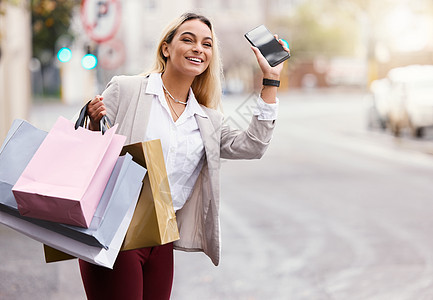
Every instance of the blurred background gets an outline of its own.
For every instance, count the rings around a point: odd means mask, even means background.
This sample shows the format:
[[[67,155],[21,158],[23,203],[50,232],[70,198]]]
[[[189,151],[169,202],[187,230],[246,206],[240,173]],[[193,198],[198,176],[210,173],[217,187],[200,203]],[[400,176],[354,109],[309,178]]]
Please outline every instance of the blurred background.
[[[428,0],[213,0],[85,0],[81,1],[23,0],[0,0],[0,141],[4,138],[14,118],[26,119],[39,128],[49,130],[59,115],[71,118],[94,95],[100,93],[113,75],[141,73],[150,67],[162,28],[170,21],[186,11],[202,13],[212,20],[220,41],[224,68],[223,105],[227,123],[233,127],[244,128],[248,125],[260,86],[261,75],[244,34],[262,23],[290,44],[292,57],[285,63],[278,95],[280,101],[279,114],[273,140],[264,158],[259,161],[222,163],[222,188],[221,221],[223,251],[221,265],[216,269],[204,255],[176,251],[175,278],[172,299],[256,299],[433,300],[433,186],[431,182],[433,171],[433,2]],[[0,225],[0,299],[85,299],[76,261],[45,265],[41,244]]]
[[[213,1],[191,0],[174,1],[138,0],[99,1],[1,0],[0,5],[0,137],[4,137],[12,120],[18,117],[27,118],[32,103],[45,100],[56,101],[66,105],[83,103],[102,90],[112,76],[118,74],[137,74],[147,69],[152,61],[155,46],[162,28],[171,20],[187,10],[205,14],[213,21],[221,43],[225,75],[224,90],[226,94],[250,92],[259,82],[255,60],[243,35],[247,31],[263,23],[273,32],[278,34],[289,42],[293,57],[285,66],[280,90],[324,88],[341,86],[363,89],[368,89],[373,80],[385,77],[390,69],[411,64],[431,64],[433,57],[433,4],[426,0],[387,0],[379,1],[357,0],[344,1],[334,0],[317,1],[303,0],[255,0],[243,1],[223,0]]]

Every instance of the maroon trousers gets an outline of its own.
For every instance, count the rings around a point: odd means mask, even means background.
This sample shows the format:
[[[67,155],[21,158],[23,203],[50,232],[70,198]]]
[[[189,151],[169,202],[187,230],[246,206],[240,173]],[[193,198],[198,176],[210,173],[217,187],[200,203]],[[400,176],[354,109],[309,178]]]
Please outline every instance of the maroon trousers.
[[[170,298],[173,280],[174,267],[173,250],[173,242],[165,245],[126,251],[121,251],[118,256],[112,270],[110,269],[79,260],[81,275],[88,300],[98,300],[102,299],[107,300],[121,300],[125,299],[132,300],[150,299],[155,300],[165,300]]]

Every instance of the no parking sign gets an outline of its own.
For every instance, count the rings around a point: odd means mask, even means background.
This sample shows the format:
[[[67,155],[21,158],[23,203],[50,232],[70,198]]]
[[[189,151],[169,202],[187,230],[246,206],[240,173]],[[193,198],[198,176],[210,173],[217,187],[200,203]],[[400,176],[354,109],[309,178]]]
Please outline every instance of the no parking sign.
[[[86,32],[93,41],[100,43],[110,40],[114,37],[119,27],[121,18],[121,5],[119,0],[82,0],[81,7],[81,14],[82,22]]]
[[[122,42],[116,39],[113,39],[105,43],[100,44],[98,53],[100,58],[100,63],[102,68],[107,70],[111,70],[115,69],[119,67],[124,63],[125,59],[125,48]]]

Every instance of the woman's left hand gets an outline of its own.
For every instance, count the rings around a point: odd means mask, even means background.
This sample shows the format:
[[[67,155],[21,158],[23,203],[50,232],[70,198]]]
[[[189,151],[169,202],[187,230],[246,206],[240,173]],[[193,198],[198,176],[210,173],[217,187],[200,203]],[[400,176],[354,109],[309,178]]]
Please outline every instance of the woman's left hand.
[[[274,67],[271,67],[266,59],[261,53],[259,49],[257,47],[251,46],[252,50],[253,50],[256,57],[261,70],[263,74],[263,78],[279,80],[281,71],[282,71],[283,67],[283,63],[281,63]],[[275,35],[275,37],[279,43],[283,46],[284,50],[290,53],[290,50],[287,48],[285,43],[280,39],[278,39],[278,35]]]

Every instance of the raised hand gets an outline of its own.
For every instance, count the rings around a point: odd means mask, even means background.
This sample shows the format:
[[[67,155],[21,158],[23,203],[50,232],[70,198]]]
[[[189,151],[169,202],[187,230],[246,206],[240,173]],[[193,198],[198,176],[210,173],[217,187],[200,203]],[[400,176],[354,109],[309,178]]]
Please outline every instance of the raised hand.
[[[280,74],[283,68],[283,63],[281,63],[274,67],[271,67],[265,58],[257,47],[251,46],[252,49],[256,57],[264,78],[279,80]],[[284,50],[290,53],[290,50],[287,48],[285,43],[280,39],[278,39],[278,35],[274,35],[278,42],[283,46]]]

